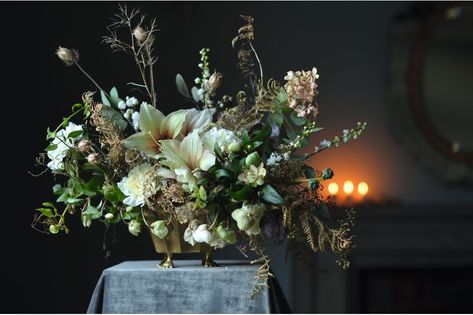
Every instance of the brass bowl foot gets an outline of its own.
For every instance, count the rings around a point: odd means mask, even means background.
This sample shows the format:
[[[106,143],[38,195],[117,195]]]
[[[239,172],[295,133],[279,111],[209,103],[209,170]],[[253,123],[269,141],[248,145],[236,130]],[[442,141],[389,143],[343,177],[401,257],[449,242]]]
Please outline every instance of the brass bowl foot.
[[[210,252],[206,252],[204,255],[204,260],[203,258],[202,264],[203,266],[208,268],[215,267],[218,265],[213,261],[212,257],[212,253]]]
[[[165,255],[164,259],[160,262],[158,266],[161,268],[175,268],[172,258],[173,255],[171,254],[165,254]]]

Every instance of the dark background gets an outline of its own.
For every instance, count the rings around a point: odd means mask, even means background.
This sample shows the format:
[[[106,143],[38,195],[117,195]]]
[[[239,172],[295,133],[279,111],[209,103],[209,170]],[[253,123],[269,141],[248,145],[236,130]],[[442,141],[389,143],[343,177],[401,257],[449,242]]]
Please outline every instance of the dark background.
[[[319,170],[331,165],[339,179],[365,180],[370,184],[370,194],[398,201],[411,212],[429,216],[428,207],[435,205],[436,213],[445,213],[457,206],[472,208],[473,201],[471,188],[447,188],[414,162],[393,140],[386,127],[388,71],[389,65],[389,28],[394,18],[411,7],[414,3],[308,3],[304,2],[250,3],[154,3],[129,3],[157,19],[160,31],[157,37],[157,79],[158,107],[166,113],[189,105],[182,102],[174,84],[175,73],[182,73],[189,84],[198,73],[198,51],[203,47],[210,47],[211,66],[225,74],[224,89],[231,93],[242,81],[235,67],[236,57],[230,43],[242,22],[239,13],[256,17],[256,47],[263,62],[266,78],[282,79],[286,71],[317,67],[320,73],[320,125],[326,127],[325,137],[330,137],[358,121],[368,121],[368,133],[361,139],[341,149],[327,153],[313,162]],[[124,260],[158,259],[145,232],[136,239],[121,226],[116,231],[118,242],[112,243],[112,257],[106,258],[102,247],[103,227],[96,224],[86,231],[81,225],[79,217],[70,219],[71,234],[50,236],[35,232],[30,226],[34,210],[44,201],[50,201],[54,177],[47,175],[34,179],[26,171],[34,170],[34,157],[45,148],[45,133],[47,126],[55,126],[85,91],[95,88],[74,68],[66,68],[53,53],[59,45],[80,50],[81,63],[106,89],[116,86],[123,97],[128,93],[126,82],[140,80],[132,59],[122,54],[111,54],[109,47],[100,44],[110,17],[117,11],[116,3],[26,3],[2,3],[2,59],[8,71],[2,71],[4,127],[2,152],[4,163],[2,225],[3,242],[2,261],[6,265],[2,270],[2,312],[24,313],[80,313],[85,311],[95,283],[103,269]],[[356,264],[348,279],[355,279],[348,288],[317,287],[317,277],[307,277],[293,262],[284,263],[282,248],[273,267],[294,310],[299,312],[422,311],[437,311],[432,306],[438,293],[446,300],[444,311],[472,311],[471,301],[473,297],[471,263],[464,263],[459,268],[446,264],[436,268],[407,264],[400,269],[393,265],[374,264],[374,268],[357,269]],[[324,304],[321,297],[331,295],[332,290],[347,292],[347,303]],[[417,308],[395,308],[399,300],[410,301],[402,295],[396,297],[394,292],[405,292]],[[238,257],[234,251],[228,250],[217,257]],[[320,263],[330,269],[334,269],[335,262],[329,259]],[[452,301],[463,305],[459,308],[448,307]],[[466,255],[471,258],[471,248],[465,248]],[[413,289],[418,295],[408,295]],[[368,294],[361,299],[360,292]]]

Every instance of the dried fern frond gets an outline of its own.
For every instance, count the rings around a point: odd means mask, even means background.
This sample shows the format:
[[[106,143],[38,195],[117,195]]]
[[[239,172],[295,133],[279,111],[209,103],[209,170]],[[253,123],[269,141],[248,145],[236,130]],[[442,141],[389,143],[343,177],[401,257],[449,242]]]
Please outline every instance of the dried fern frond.
[[[255,277],[256,282],[255,286],[250,295],[251,299],[254,299],[266,289],[269,288],[269,279],[274,277],[274,274],[272,274],[270,268],[270,264],[271,258],[264,254],[264,249],[257,245],[253,245],[255,246],[251,249],[260,256],[259,258],[250,262],[252,264],[262,264],[259,268]]]

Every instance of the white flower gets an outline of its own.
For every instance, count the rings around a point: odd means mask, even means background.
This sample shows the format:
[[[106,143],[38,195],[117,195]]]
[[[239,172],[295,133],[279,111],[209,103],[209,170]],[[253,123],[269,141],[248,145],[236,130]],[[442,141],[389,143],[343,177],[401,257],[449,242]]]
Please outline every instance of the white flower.
[[[201,243],[206,243],[210,245],[213,241],[213,239],[214,239],[212,234],[208,229],[208,225],[206,224],[202,224],[200,225],[199,225],[193,234],[193,237],[196,242]]]
[[[266,211],[266,206],[263,204],[250,204],[244,203],[242,207],[233,211],[232,213],[232,217],[237,223],[238,228],[243,231],[248,235],[256,235],[260,233],[260,226],[259,228],[260,221],[263,216],[265,209]]]
[[[125,119],[130,119],[133,112],[133,111],[132,109],[128,109],[123,115]]]
[[[168,235],[169,231],[166,225],[164,220],[157,220],[151,224],[151,232],[156,236],[161,239],[163,239]]]
[[[213,151],[216,145],[223,151],[228,152],[228,146],[233,143],[241,143],[241,140],[231,131],[226,129],[220,128],[222,129],[217,129],[217,127],[213,127],[213,128],[205,132],[202,137],[203,141],[203,145],[208,149]]]
[[[119,101],[118,106],[119,109],[124,110],[125,110],[127,106],[125,102],[123,101]]]
[[[138,236],[140,234],[141,230],[141,223],[137,220],[131,220],[128,225],[128,229],[130,233],[134,236]]]
[[[185,231],[183,237],[183,239],[191,245],[194,246],[195,244],[194,234],[196,230],[201,223],[199,220],[195,219],[189,223],[188,227]]]
[[[181,141],[173,140],[161,140],[162,155],[165,159],[161,162],[175,173],[177,181],[183,183],[183,188],[190,192],[194,190],[199,175],[199,171],[206,171],[215,164],[216,156],[215,158],[214,152],[204,148],[202,141],[197,130],[194,130]]]
[[[259,163],[261,164],[257,167],[253,165],[250,165],[250,167],[238,176],[238,180],[245,183],[250,184],[254,187],[265,184],[264,183],[264,178],[266,175],[266,170],[263,163]]]
[[[114,216],[112,213],[108,213],[104,215],[105,219],[110,220],[111,220],[115,217]]]
[[[145,202],[144,189],[144,183],[146,176],[147,172],[152,171],[152,167],[150,163],[145,163],[135,167],[129,172],[127,177],[124,177],[117,185],[126,197],[123,201],[124,204],[134,207],[139,206],[143,206]]]
[[[320,146],[323,147],[330,148],[332,144],[331,141],[327,140],[323,140],[320,142]]]
[[[280,154],[276,152],[272,152],[270,156],[267,160],[266,164],[270,166],[279,165],[282,160],[283,160],[283,156]]]
[[[56,145],[56,148],[47,152],[48,157],[52,160],[46,165],[52,170],[62,170],[64,166],[63,160],[67,154],[68,150],[74,147],[74,142],[80,140],[83,136],[79,136],[73,139],[69,138],[68,137],[70,133],[76,131],[83,130],[82,125],[77,125],[71,122],[69,122],[68,126],[64,129],[59,130],[56,134],[56,136],[51,143],[52,145]]]
[[[131,115],[132,120],[136,120],[139,121],[139,113],[140,112],[136,111]]]
[[[131,98],[127,98],[126,103],[127,107],[131,107],[135,106],[139,104],[139,101],[134,97],[129,97]]]

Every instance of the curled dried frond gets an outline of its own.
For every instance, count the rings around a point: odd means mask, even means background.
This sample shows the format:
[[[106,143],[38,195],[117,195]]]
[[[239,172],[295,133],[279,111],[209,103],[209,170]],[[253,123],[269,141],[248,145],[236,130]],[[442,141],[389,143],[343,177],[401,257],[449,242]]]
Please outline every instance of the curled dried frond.
[[[262,264],[259,268],[255,277],[256,283],[254,288],[251,294],[251,299],[254,299],[266,289],[269,288],[269,279],[275,277],[271,272],[270,268],[270,264],[271,258],[264,254],[264,249],[257,245],[253,245],[255,246],[251,249],[260,256],[258,259],[251,261],[251,264]]]

